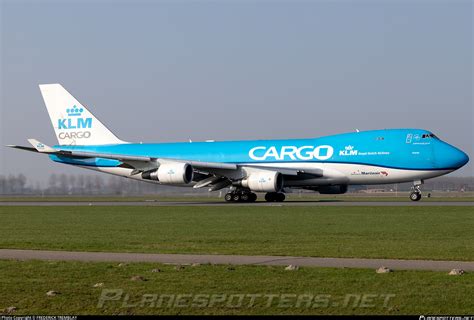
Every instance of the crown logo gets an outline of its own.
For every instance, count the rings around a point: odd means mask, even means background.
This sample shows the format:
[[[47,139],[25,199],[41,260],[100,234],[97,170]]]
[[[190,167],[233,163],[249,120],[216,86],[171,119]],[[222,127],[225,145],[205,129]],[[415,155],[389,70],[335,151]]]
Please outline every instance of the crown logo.
[[[353,150],[354,147],[351,145],[347,146],[346,145],[345,150],[351,151],[349,150]]]
[[[79,108],[75,105],[71,108],[66,109],[66,111],[69,117],[74,116],[81,116],[81,115],[84,110],[81,106],[81,108]]]

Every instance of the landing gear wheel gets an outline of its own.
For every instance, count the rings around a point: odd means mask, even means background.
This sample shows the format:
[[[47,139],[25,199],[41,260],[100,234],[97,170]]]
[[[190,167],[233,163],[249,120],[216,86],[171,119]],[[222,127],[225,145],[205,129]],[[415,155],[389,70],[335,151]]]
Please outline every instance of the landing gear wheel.
[[[257,199],[257,195],[254,193],[250,193],[249,196],[249,202],[255,202]]]
[[[249,190],[245,189],[235,189],[227,192],[224,197],[225,201],[230,202],[252,202],[256,201],[257,197],[257,195]]]
[[[234,193],[232,197],[233,201],[237,202],[241,201],[241,195],[237,193]]]
[[[276,196],[276,201],[278,202],[282,202],[284,201],[286,197],[285,194],[281,193],[277,193]]]
[[[283,202],[285,199],[286,198],[284,194],[283,193],[271,192],[270,192],[265,195],[265,200],[268,202]]]
[[[240,198],[241,198],[241,201],[245,202],[249,202],[250,196],[250,194],[248,193],[243,193]]]
[[[420,192],[414,191],[410,193],[410,200],[414,201],[418,201],[420,200],[422,196]]]
[[[423,180],[415,180],[417,181],[413,181],[413,185],[412,190],[409,197],[410,197],[410,200],[414,201],[418,201],[420,200],[422,196],[420,188],[421,186],[424,182]]]
[[[267,202],[271,202],[275,201],[275,193],[266,193],[265,198],[265,199]]]

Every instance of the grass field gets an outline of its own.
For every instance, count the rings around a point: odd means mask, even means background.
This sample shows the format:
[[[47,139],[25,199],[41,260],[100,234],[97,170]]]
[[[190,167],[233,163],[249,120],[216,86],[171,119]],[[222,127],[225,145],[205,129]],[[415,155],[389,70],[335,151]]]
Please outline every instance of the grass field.
[[[311,314],[471,314],[474,309],[474,302],[471,295],[474,289],[474,273],[461,276],[449,276],[444,272],[410,271],[398,271],[387,274],[376,274],[373,270],[355,269],[305,268],[294,271],[285,271],[283,267],[241,266],[232,267],[203,265],[176,270],[173,266],[142,263],[120,266],[110,263],[50,262],[29,261],[0,261],[0,310],[12,306],[18,308],[15,314]],[[114,291],[106,295],[118,297],[119,301],[103,301],[102,307],[98,307],[101,296],[105,296],[103,289],[122,289],[121,293]],[[142,275],[148,281],[130,281],[131,276]],[[49,290],[59,291],[59,295],[52,297],[45,296]],[[152,299],[140,305],[144,294],[148,294]],[[92,288],[95,283],[103,283],[103,288]],[[252,305],[249,295],[257,295]],[[153,268],[159,268],[162,272],[152,273]],[[270,295],[276,295],[268,306]],[[239,295],[243,298],[239,307]],[[195,300],[199,295],[201,300]]]
[[[399,258],[405,259],[474,260],[474,217],[473,207],[209,207],[0,207],[0,248],[47,249],[62,250],[133,252],[268,255],[285,255],[331,257]]]
[[[300,255],[307,256],[465,260],[474,260],[474,219],[472,207],[200,207],[70,207],[25,207],[0,207],[0,248],[49,249],[58,250],[181,253]],[[412,271],[397,271],[387,274],[376,274],[374,270],[360,269],[302,268],[296,271],[285,271],[283,267],[206,265],[192,266],[177,269],[173,266],[147,263],[133,263],[120,266],[116,263],[98,263],[0,260],[0,310],[12,306],[17,308],[16,314],[471,314],[474,306],[471,296],[474,289],[474,274],[470,273],[460,276],[448,276],[446,272]],[[107,294],[117,297],[118,301],[106,301],[99,307],[100,298]],[[131,276],[143,276],[148,281],[131,281]],[[49,290],[59,291],[59,295],[52,297],[45,296]],[[104,283],[102,288],[93,288],[95,283]],[[157,267],[161,272],[150,272]]]

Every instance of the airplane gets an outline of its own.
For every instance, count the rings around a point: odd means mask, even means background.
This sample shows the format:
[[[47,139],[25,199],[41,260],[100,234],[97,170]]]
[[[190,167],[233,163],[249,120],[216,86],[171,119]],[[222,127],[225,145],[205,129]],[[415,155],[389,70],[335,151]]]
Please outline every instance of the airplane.
[[[43,84],[39,86],[59,144],[51,147],[34,139],[27,139],[33,147],[7,145],[10,147],[48,155],[50,159],[56,162],[107,173],[137,180],[166,185],[187,186],[197,189],[206,187],[211,191],[226,189],[225,201],[253,202],[257,200],[257,193],[265,193],[265,200],[269,202],[280,202],[285,200],[285,194],[293,189],[315,190],[321,194],[342,194],[347,192],[349,185],[390,184],[405,182],[413,182],[410,198],[414,202],[421,199],[421,186],[425,180],[447,174],[461,168],[469,161],[469,157],[461,150],[441,140],[431,132],[423,129],[389,129],[353,132],[308,139],[184,142],[172,143],[133,143],[122,141],[113,133],[84,106],[59,84]]]

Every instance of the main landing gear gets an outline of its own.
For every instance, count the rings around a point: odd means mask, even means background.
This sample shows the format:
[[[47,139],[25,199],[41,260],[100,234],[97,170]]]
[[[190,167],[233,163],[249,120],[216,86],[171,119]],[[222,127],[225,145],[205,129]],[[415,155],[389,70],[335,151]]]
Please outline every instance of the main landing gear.
[[[422,179],[421,181],[414,181],[414,184],[412,188],[412,192],[410,194],[410,200],[414,201],[418,201],[420,200],[422,196],[420,188],[423,183]]]
[[[285,199],[286,198],[284,193],[272,192],[270,192],[265,195],[265,200],[268,202],[283,202]]]
[[[257,199],[257,195],[249,190],[234,189],[225,194],[224,201],[231,202],[255,202]],[[285,199],[285,194],[276,192],[270,192],[265,194],[265,200],[268,202],[283,202]]]
[[[245,190],[233,190],[229,192],[224,197],[227,202],[254,202],[257,200],[257,196],[255,193]]]

